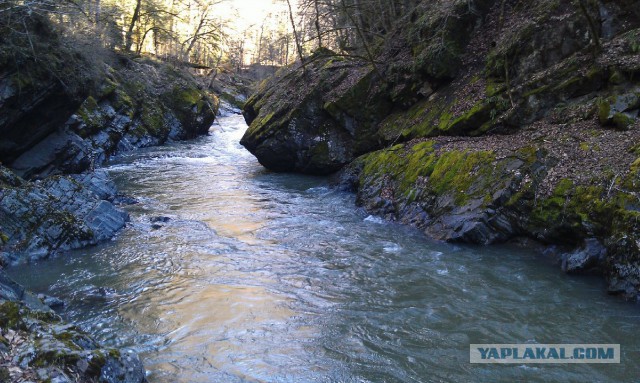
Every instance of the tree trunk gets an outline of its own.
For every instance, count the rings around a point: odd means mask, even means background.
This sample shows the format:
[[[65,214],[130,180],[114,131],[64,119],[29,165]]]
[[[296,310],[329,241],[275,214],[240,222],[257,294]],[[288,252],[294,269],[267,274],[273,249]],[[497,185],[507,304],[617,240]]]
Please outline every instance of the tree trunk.
[[[205,23],[208,12],[207,8],[205,8],[193,36],[187,49],[185,52],[185,61],[189,62],[189,57],[192,50],[197,40],[201,30]]]
[[[345,0],[341,0],[342,7],[344,12],[354,26],[364,48],[366,52],[368,60],[370,61],[372,68],[376,73],[378,72],[373,55],[370,49],[361,27],[348,10]]]
[[[142,0],[137,0],[135,9],[128,29],[126,34],[125,43],[125,51],[130,51],[133,44],[133,32],[140,15],[141,4]]]
[[[315,14],[315,26],[317,34],[318,42],[318,48],[321,49],[322,47],[322,39],[320,23],[320,17],[318,0],[314,0]]]
[[[595,22],[592,17],[589,13],[586,5],[584,0],[578,0],[578,4],[589,25],[590,31],[594,44],[595,52],[598,53],[603,49],[600,42],[599,35]]]
[[[294,19],[290,0],[286,0],[288,5],[290,20],[293,30],[295,42],[299,58],[300,59],[303,71],[306,75],[306,67],[303,56],[303,52],[301,44],[297,33]]]

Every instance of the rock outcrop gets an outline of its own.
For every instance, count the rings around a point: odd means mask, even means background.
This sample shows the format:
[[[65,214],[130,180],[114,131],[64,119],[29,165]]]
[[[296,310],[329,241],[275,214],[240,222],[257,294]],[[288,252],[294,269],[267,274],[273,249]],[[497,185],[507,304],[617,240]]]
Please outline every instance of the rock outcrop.
[[[246,105],[243,113],[251,125],[242,142],[268,169],[326,174],[341,168],[340,185],[358,193],[358,203],[373,213],[419,227],[431,236],[449,241],[488,244],[524,237],[564,247],[556,256],[566,273],[602,273],[608,278],[610,291],[632,298],[640,297],[640,239],[637,225],[639,185],[640,103],[640,7],[637,2],[596,1],[583,9],[573,3],[548,0],[532,4],[513,1],[422,2],[377,50],[375,63],[319,52],[305,60],[304,72],[298,62],[264,83]]]
[[[128,214],[112,204],[116,194],[115,186],[103,171],[67,176],[53,176],[37,182],[28,182],[14,174],[9,170],[0,166],[0,253],[4,264],[16,262],[26,257],[30,259],[46,257],[55,252],[84,247],[113,237],[117,231],[123,227],[128,219]]]
[[[329,50],[320,50],[308,59],[304,70],[284,69],[271,78],[262,83],[257,93],[250,98],[244,106],[243,113],[250,128],[241,140],[241,144],[254,154],[265,167],[278,171],[294,171],[316,174],[327,174],[337,170],[354,159],[356,155],[367,151],[368,145],[358,142],[358,138],[371,136],[365,113],[383,114],[384,110],[377,111],[373,106],[378,101],[373,99],[384,96],[371,90],[372,69],[363,63],[351,63],[343,59],[336,59]],[[370,99],[372,108],[357,114],[366,118],[358,121],[342,110],[348,109],[346,102],[337,100],[356,98],[360,104],[353,104],[354,111],[366,108]]]
[[[207,133],[217,113],[218,101],[214,95],[198,89],[195,80],[188,78],[186,74],[168,65],[148,59],[127,60],[121,67],[109,68],[95,91],[81,102],[76,109],[68,112],[63,121],[52,130],[38,139],[21,140],[12,132],[25,130],[24,126],[8,123],[0,128],[15,136],[15,150],[4,152],[0,159],[19,175],[28,179],[41,178],[51,175],[81,173],[95,168],[116,154],[147,146],[159,145],[171,140],[183,140]],[[30,110],[24,110],[25,118],[31,114]]]
[[[58,129],[79,106],[94,86],[94,66],[89,56],[81,54],[62,38],[45,16],[30,13],[26,8],[12,7],[13,17],[8,19],[0,25],[0,33],[3,37],[0,46],[0,159],[5,165]]]
[[[0,214],[0,251],[5,261],[17,261],[34,257],[45,257],[50,253],[91,245],[112,237],[126,222],[127,214],[112,205],[116,188],[108,180],[105,173],[93,171],[114,155],[138,148],[162,144],[168,141],[188,139],[207,133],[217,113],[218,99],[199,85],[198,81],[187,71],[151,58],[128,56],[97,47],[78,49],[79,43],[61,35],[47,18],[17,6],[14,24],[9,20],[0,27],[12,39],[0,42]]]

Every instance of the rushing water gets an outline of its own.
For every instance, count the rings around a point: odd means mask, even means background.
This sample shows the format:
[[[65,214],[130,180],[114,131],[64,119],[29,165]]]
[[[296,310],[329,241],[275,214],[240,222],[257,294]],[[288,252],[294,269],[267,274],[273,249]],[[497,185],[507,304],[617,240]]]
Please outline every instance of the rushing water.
[[[603,282],[596,278],[569,278],[546,258],[515,247],[462,247],[431,241],[412,229],[386,223],[355,208],[354,196],[329,189],[326,179],[266,172],[237,142],[246,128],[240,116],[222,118],[209,135],[191,142],[150,149],[121,158],[108,168],[121,190],[141,202],[128,208],[133,220],[117,238],[108,243],[11,271],[15,278],[33,290],[60,297],[68,303],[62,314],[110,346],[131,347],[140,352],[152,382],[385,382],[514,381],[635,381],[640,375],[640,308],[606,295]],[[470,365],[469,343],[525,343],[622,343],[621,365]]]

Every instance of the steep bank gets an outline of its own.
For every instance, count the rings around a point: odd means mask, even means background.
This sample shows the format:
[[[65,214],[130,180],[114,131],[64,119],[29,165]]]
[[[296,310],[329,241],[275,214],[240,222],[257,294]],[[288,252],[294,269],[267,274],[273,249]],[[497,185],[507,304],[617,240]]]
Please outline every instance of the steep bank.
[[[103,174],[92,175],[93,170],[116,154],[173,140],[187,139],[206,134],[218,110],[218,98],[204,89],[188,71],[150,58],[135,58],[94,46],[61,34],[45,16],[18,12],[13,16],[16,21],[24,20],[24,25],[14,25],[9,21],[1,27],[11,39],[3,40],[0,58],[0,163],[3,167],[0,182],[0,251],[5,259],[15,260],[36,256],[45,257],[53,252],[86,246],[111,237],[125,224],[126,214],[112,205],[117,192]]]
[[[487,244],[528,237],[556,247],[554,251],[564,270],[571,273],[597,272],[606,275],[611,292],[636,299],[640,292],[640,249],[637,245],[638,183],[640,84],[640,9],[637,2],[591,1],[585,11],[572,3],[549,1],[526,4],[517,1],[423,2],[379,48],[375,63],[338,56],[324,50],[307,59],[305,74],[297,63],[264,82],[243,110],[250,127],[242,142],[265,166],[274,170],[327,174],[347,166],[341,174],[342,185],[358,192],[358,202],[371,212],[422,228],[427,234],[444,240]]]

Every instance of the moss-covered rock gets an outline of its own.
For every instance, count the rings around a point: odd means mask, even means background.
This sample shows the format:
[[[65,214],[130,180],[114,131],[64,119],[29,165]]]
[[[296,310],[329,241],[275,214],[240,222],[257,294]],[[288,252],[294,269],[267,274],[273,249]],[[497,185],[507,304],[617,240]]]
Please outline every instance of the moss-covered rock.
[[[537,154],[532,155],[526,150],[515,152],[512,156],[500,157],[490,151],[472,151],[461,149],[443,149],[441,139],[405,145],[399,145],[365,155],[357,159],[346,171],[357,169],[358,201],[370,212],[420,227],[430,235],[442,239],[486,244],[505,240],[517,234],[520,230],[519,223],[506,213],[496,214],[528,180],[527,176],[539,171],[541,160]]]
[[[602,99],[598,102],[598,115],[600,123],[606,126],[612,126],[618,129],[623,130],[628,129],[637,119],[640,107],[640,88],[624,94],[612,96],[608,98]]]
[[[371,119],[384,112],[385,99],[374,90],[375,84],[373,80],[376,76],[365,63],[337,61],[327,49],[316,53],[306,61],[305,72],[296,68],[299,63],[278,72],[272,79],[261,84],[256,94],[249,98],[243,109],[244,116],[250,126],[240,143],[253,153],[264,166],[275,171],[296,171],[315,174],[324,174],[334,172],[353,159],[355,154],[370,149],[372,143],[363,137],[371,137]],[[351,71],[353,75],[347,78],[346,74]]]
[[[631,2],[587,2],[586,12],[596,20],[597,37],[582,9],[569,2],[546,0],[533,4],[515,1],[481,1],[421,2],[382,45],[374,47],[376,62],[346,61],[324,53],[310,58],[304,74],[299,63],[263,83],[245,106],[245,118],[252,124],[242,142],[269,168],[285,171],[316,171],[318,162],[324,164],[321,172],[330,172],[349,162],[341,173],[347,188],[358,192],[358,202],[371,212],[419,227],[431,236],[453,241],[492,243],[522,236],[575,249],[558,258],[567,272],[603,272],[627,296],[637,295],[639,254],[634,247],[635,234],[623,234],[624,229],[637,230],[631,223],[636,210],[638,186],[628,178],[640,168],[637,152],[631,161],[626,150],[640,139],[636,130],[640,108],[637,83],[640,73],[640,51],[636,46],[640,21]],[[331,150],[337,148],[347,154],[336,162]]]
[[[112,383],[142,383],[146,380],[143,366],[136,354],[130,351],[103,348],[86,334],[74,326],[67,324],[56,314],[35,297],[11,280],[0,270],[0,290],[3,294],[0,300],[0,325],[3,334],[8,336],[0,336],[0,354],[5,362],[4,367],[9,367],[5,375],[8,381],[22,381],[36,375],[45,381],[52,379],[71,381],[96,381]]]

